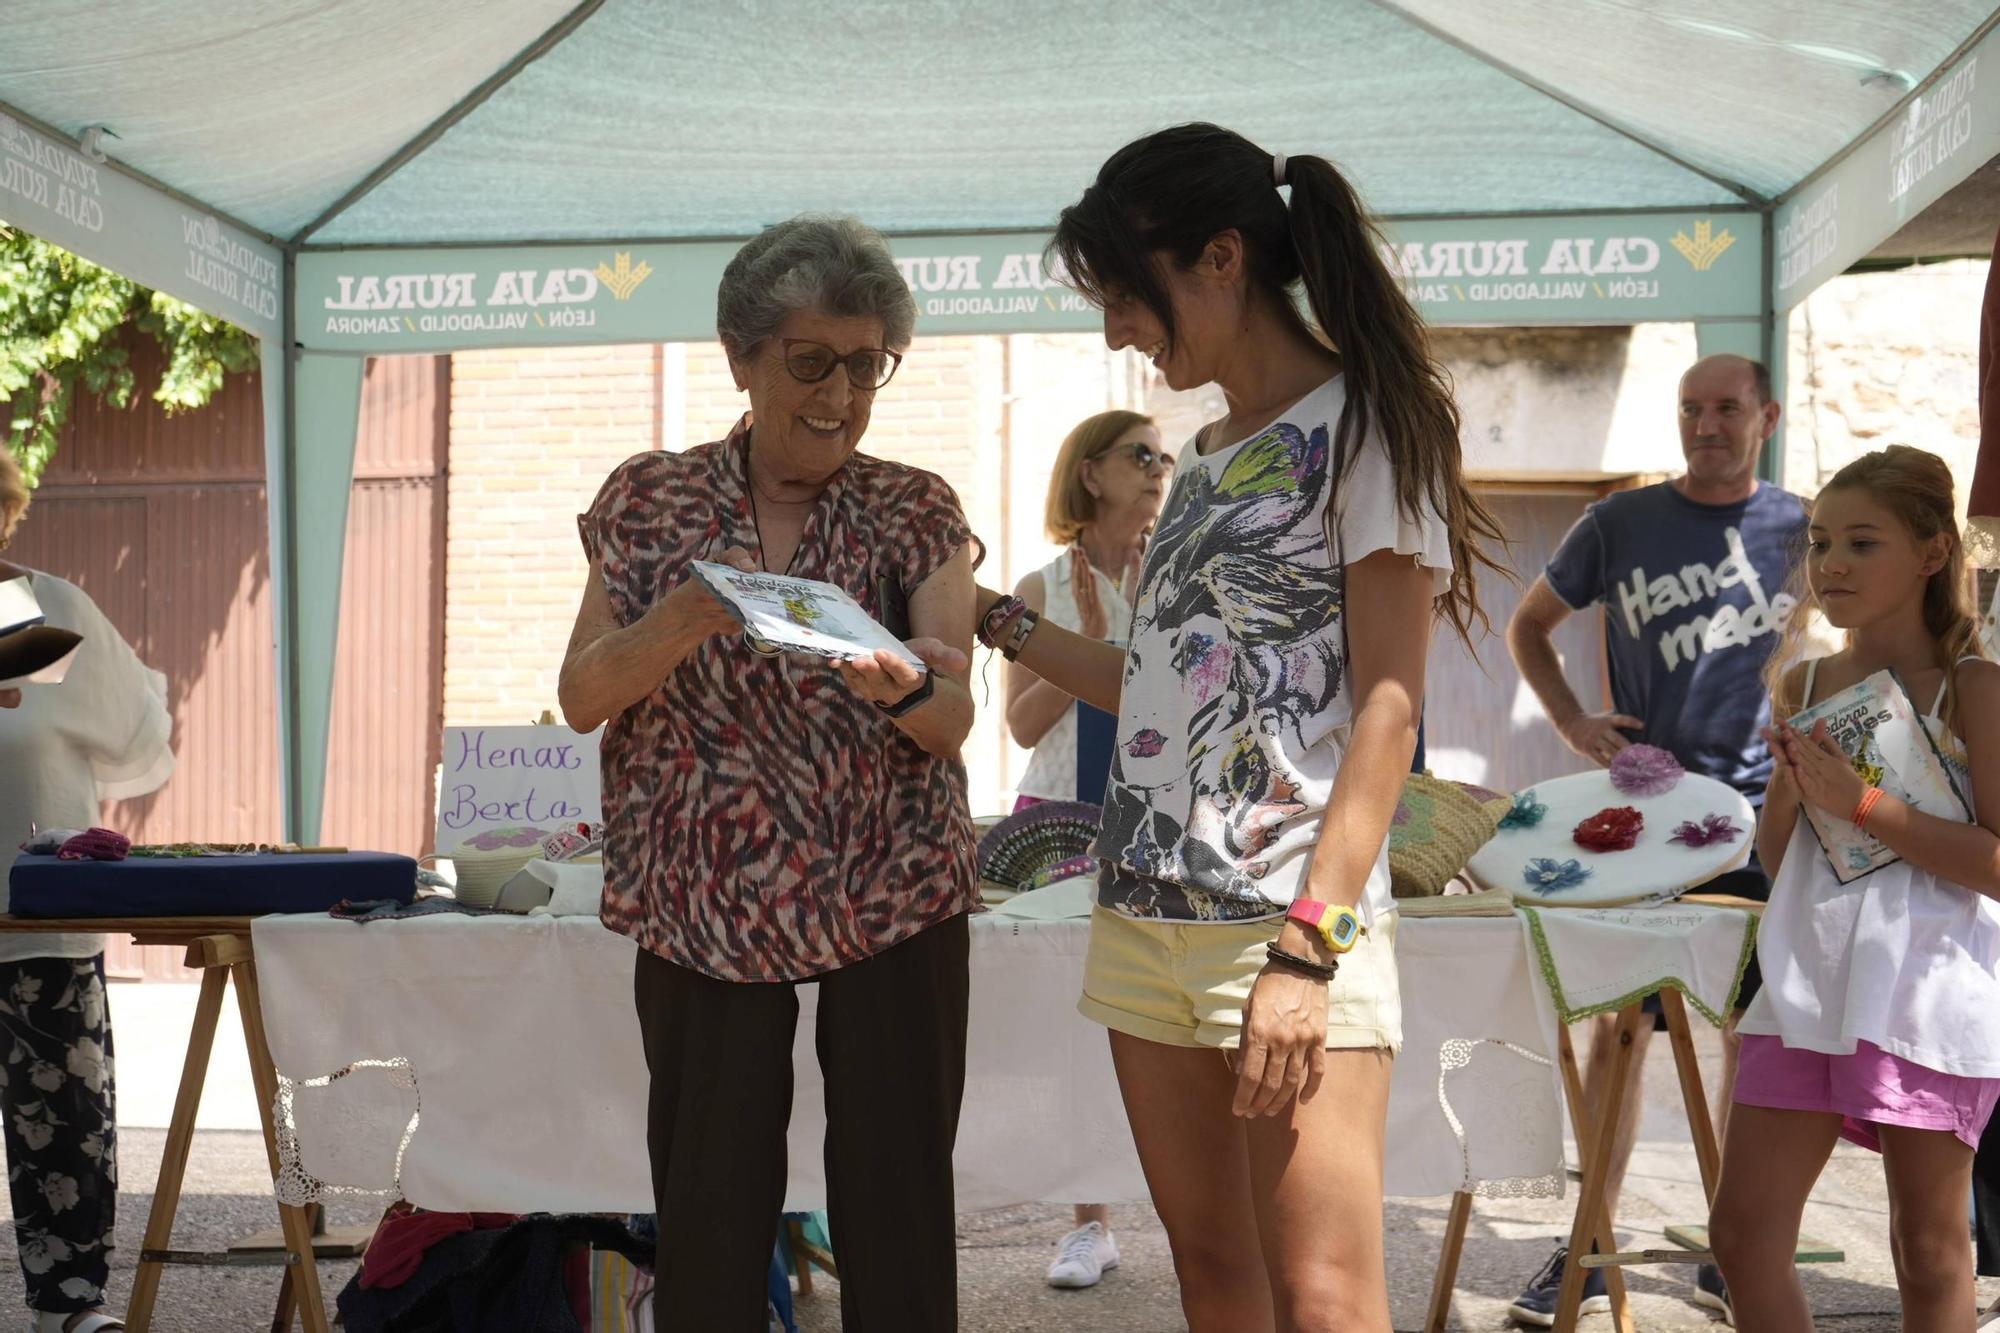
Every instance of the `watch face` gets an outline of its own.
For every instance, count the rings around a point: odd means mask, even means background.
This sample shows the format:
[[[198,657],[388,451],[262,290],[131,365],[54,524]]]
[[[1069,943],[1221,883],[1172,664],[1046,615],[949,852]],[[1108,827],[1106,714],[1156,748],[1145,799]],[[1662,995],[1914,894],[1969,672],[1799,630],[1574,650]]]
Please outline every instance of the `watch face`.
[[[1332,941],[1336,946],[1344,949],[1352,946],[1358,933],[1358,919],[1353,913],[1342,911],[1336,919],[1329,923]]]

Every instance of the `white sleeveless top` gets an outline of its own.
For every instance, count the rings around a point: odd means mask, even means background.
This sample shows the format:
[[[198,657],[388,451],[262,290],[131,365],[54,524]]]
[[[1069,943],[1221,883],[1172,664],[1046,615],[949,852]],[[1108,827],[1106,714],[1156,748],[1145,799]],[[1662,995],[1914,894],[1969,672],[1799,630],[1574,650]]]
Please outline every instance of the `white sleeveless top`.
[[[1037,744],[1017,789],[1019,795],[1049,800],[1072,801],[1077,800],[1077,727],[1075,705],[1065,709]],[[1081,633],[1081,615],[1076,602],[1073,575],[1079,559],[1079,547],[1070,547],[1040,571],[1044,589],[1044,618],[1066,629]],[[1081,562],[1095,580],[1098,596],[1106,614],[1107,641],[1122,648],[1128,641],[1133,612],[1117,583],[1083,558]]]
[[[2000,903],[1899,860],[1847,885],[1840,884],[1801,812],[1760,925],[1757,948],[1765,984],[1738,1027],[1742,1033],[1779,1036],[1786,1046],[1831,1054],[1851,1054],[1862,1039],[1925,1068],[1965,1077],[2000,1078]],[[1938,718],[1944,689],[1924,721],[1971,799],[1964,748]],[[1817,658],[1807,665],[1804,701],[1811,702]]]

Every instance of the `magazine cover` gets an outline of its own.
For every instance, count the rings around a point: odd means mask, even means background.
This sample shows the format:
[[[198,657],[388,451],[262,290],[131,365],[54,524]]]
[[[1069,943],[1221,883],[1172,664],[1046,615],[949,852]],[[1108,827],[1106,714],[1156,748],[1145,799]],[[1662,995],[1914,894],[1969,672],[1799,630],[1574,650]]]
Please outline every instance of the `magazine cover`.
[[[920,659],[872,617],[844,590],[825,582],[761,572],[747,573],[719,563],[696,561],[691,568],[744,627],[753,645],[838,659],[869,655],[887,648],[920,671],[928,669]]]
[[[1863,780],[1926,813],[1953,821],[1970,822],[1972,814],[1907,689],[1894,673],[1884,670],[1796,715],[1789,724],[1806,735],[1822,721]],[[1840,881],[1847,884],[1900,859],[1897,853],[1841,816],[1806,805],[1803,811]]]

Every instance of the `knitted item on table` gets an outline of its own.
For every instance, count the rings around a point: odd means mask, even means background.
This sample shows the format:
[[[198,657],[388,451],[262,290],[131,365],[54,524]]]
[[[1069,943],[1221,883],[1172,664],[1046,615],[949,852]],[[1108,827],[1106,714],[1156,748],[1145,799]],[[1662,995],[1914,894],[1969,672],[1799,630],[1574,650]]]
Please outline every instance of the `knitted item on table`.
[[[65,842],[56,854],[61,860],[123,861],[132,847],[129,838],[115,831],[93,826]]]
[[[1389,832],[1388,848],[1392,894],[1399,898],[1436,896],[1463,870],[1471,855],[1495,835],[1501,813],[1509,806],[1508,798],[1486,790],[1444,780],[1425,772],[1407,777]]]

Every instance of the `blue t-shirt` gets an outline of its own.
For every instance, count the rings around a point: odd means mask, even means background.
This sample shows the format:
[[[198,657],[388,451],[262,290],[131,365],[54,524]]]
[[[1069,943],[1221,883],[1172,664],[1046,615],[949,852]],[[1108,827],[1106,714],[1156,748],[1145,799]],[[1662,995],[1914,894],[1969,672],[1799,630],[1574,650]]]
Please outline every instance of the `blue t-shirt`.
[[[1668,482],[1613,495],[1589,507],[1550,561],[1544,575],[1555,593],[1574,610],[1604,603],[1611,694],[1615,709],[1646,721],[1636,739],[1671,751],[1688,770],[1728,782],[1760,806],[1772,761],[1759,732],[1770,717],[1762,673],[1796,602],[1787,587],[1804,547],[1808,516],[1799,498],[1767,483],[1741,503],[1720,506],[1695,503]]]

